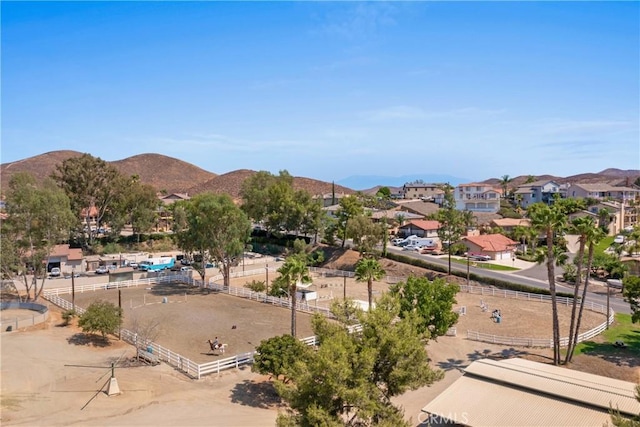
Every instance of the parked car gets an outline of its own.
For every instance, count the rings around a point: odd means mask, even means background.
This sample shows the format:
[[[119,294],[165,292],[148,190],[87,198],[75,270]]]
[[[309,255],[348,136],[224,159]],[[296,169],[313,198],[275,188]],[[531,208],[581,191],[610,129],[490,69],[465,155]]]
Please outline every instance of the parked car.
[[[187,266],[191,265],[191,261],[185,257],[184,256],[181,260],[180,258],[180,263],[185,266]]]
[[[625,237],[622,235],[616,235],[614,239],[614,243],[619,244],[623,244],[625,241]]]
[[[49,273],[50,277],[59,277],[61,276],[61,272],[60,268],[56,267],[55,267],[51,269]]]
[[[472,253],[467,256],[470,258],[470,259],[478,261],[487,261],[491,260],[491,257],[489,255],[479,254],[474,254]]]
[[[420,251],[421,247],[422,246],[409,244],[410,245],[407,245],[403,246],[403,251]]]
[[[182,266],[180,269],[181,272],[185,272],[192,271],[193,269],[192,267],[188,266]]]
[[[106,266],[102,265],[98,267],[95,272],[97,274],[106,274],[110,271],[109,270]]]
[[[129,264],[129,268],[130,267],[134,269],[138,269],[138,263],[136,262],[130,262]]]
[[[400,244],[404,239],[400,238],[396,238],[392,240],[392,244],[395,246],[399,246]]]

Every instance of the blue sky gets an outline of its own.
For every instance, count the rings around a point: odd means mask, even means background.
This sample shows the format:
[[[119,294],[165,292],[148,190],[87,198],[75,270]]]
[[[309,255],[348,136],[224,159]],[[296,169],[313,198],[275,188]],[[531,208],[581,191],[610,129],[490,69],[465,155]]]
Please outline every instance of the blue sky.
[[[610,168],[640,169],[640,3],[636,2],[199,2],[1,2],[2,70],[2,163],[6,163],[59,149],[77,150],[111,161],[150,152],[176,157],[218,174],[240,169],[279,171],[330,181],[356,175],[447,174],[476,181],[493,177],[548,174],[564,176]]]

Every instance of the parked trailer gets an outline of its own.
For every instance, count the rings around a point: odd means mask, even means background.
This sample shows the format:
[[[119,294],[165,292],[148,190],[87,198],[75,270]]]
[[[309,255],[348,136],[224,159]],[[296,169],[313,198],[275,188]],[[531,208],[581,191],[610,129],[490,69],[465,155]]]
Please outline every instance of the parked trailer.
[[[156,258],[152,258],[146,259],[140,262],[137,269],[144,271],[159,271],[168,269],[172,268],[175,264],[175,259],[171,257],[160,257]]]

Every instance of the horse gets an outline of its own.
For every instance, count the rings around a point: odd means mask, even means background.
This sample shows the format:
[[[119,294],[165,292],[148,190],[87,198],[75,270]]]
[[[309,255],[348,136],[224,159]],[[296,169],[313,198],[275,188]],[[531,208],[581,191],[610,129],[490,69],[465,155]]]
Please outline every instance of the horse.
[[[216,344],[211,340],[210,339],[206,341],[210,344],[211,353],[217,350],[222,354],[224,354],[226,349],[227,345],[226,343],[220,343]]]

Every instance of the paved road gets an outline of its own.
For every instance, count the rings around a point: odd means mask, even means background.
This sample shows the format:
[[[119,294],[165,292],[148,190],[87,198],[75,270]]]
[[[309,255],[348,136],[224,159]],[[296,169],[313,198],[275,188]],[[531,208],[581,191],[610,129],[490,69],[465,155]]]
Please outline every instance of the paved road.
[[[469,271],[480,276],[498,279],[507,280],[513,283],[544,289],[549,288],[546,278],[546,267],[543,265],[535,265],[525,269],[514,272],[505,272],[488,270],[481,268],[470,266]],[[428,255],[423,255],[410,251],[404,251],[395,247],[388,247],[389,251],[414,258],[421,259],[428,262],[446,267],[448,266],[448,260],[446,256],[442,257],[436,257]],[[610,306],[615,312],[626,313],[631,313],[630,306],[618,295],[620,294],[610,296]],[[604,295],[588,291],[586,300],[599,304],[606,305],[606,294]],[[452,262],[452,270],[461,271],[466,272],[467,266],[462,264]],[[561,284],[557,284],[557,292],[573,292],[573,288]]]

